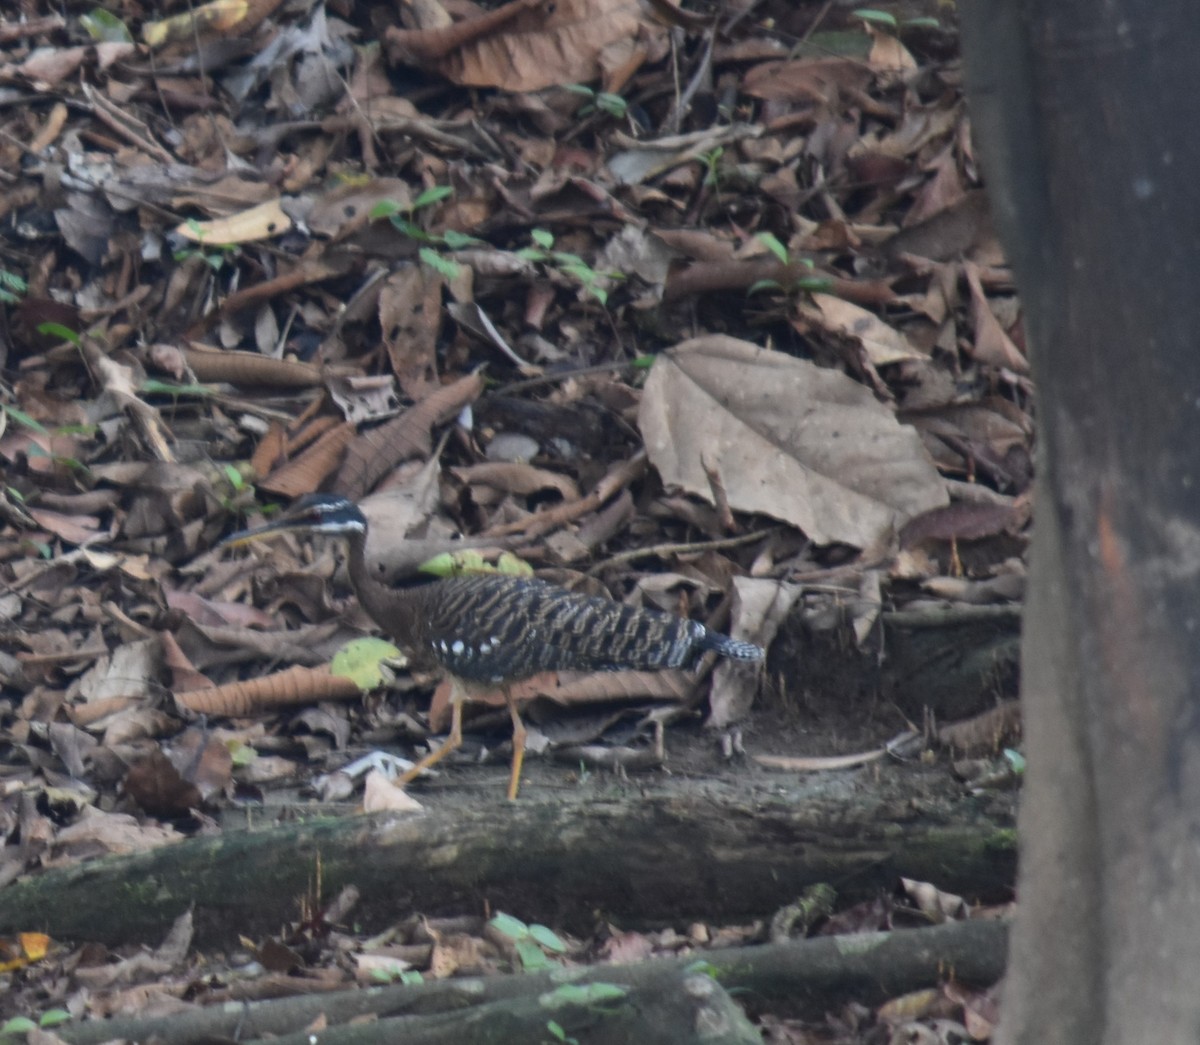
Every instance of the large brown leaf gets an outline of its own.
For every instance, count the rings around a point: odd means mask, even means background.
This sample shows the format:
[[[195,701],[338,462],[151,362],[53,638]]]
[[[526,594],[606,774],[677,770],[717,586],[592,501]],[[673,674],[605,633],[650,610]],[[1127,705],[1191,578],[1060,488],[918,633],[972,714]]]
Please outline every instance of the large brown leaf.
[[[898,422],[890,409],[845,374],[726,336],[716,335],[687,341],[660,356],[650,373],[638,418],[650,459],[667,483],[708,498],[711,484],[703,465],[714,468],[724,485],[731,509],[762,513],[798,526],[817,543],[842,542],[862,549],[916,514],[948,503],[946,488],[914,429]]]

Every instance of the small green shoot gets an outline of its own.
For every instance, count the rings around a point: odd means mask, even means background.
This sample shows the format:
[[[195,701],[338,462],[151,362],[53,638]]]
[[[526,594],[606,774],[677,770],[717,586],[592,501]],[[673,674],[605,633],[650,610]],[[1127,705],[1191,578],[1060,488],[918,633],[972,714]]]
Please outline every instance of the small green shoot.
[[[937,18],[926,16],[917,17],[909,19],[899,20],[891,13],[877,9],[867,8],[861,8],[853,11],[853,15],[870,24],[883,27],[895,33],[899,33],[902,29],[917,28],[940,28],[940,23]]]
[[[11,1018],[0,1025],[0,1040],[8,1040],[18,1035],[23,1036],[36,1029],[45,1029],[60,1026],[71,1021],[73,1017],[69,1011],[59,1008],[46,1010],[36,1021],[26,1016],[19,1016]]]
[[[38,324],[37,331],[47,337],[56,337],[63,341],[79,346],[82,341],[81,336],[75,331],[61,324],[53,322]]]
[[[755,238],[770,250],[782,264],[787,264],[789,259],[787,247],[771,232],[758,232]]]
[[[703,184],[707,187],[719,190],[720,182],[720,175],[719,164],[724,152],[723,147],[718,146],[706,153],[702,154],[698,158],[700,163],[705,167],[706,171]]]
[[[590,103],[580,108],[578,112],[578,116],[586,116],[598,110],[617,119],[624,119],[628,113],[628,101],[619,95],[606,92],[597,92],[588,86],[580,84],[564,85],[569,92],[579,94],[591,99]]]
[[[453,195],[453,188],[449,186],[434,186],[424,190],[411,204],[402,204],[393,200],[382,200],[373,207],[370,213],[372,219],[388,218],[396,229],[409,238],[422,245],[418,251],[418,256],[424,264],[448,280],[456,280],[461,272],[461,265],[442,254],[437,248],[455,250],[482,243],[480,239],[456,230],[449,230],[441,234],[430,233],[415,222],[415,216],[417,211],[431,206]]]
[[[546,1025],[547,1030],[555,1041],[561,1042],[565,1045],[579,1045],[578,1039],[573,1036],[568,1036],[560,1024],[553,1020],[548,1020]]]
[[[1022,754],[1014,749],[1006,748],[1002,752],[1003,756],[1008,763],[1011,771],[1014,775],[1019,776],[1023,775],[1025,771],[1026,760]]]
[[[512,940],[523,971],[539,971],[555,967],[545,953],[560,954],[566,951],[566,945],[548,928],[539,924],[528,925],[513,916],[499,912],[487,923],[496,931]]]
[[[600,284],[603,279],[623,279],[623,273],[615,272],[598,273],[579,255],[569,252],[553,250],[555,239],[552,233],[545,229],[535,228],[529,233],[534,245],[520,249],[516,253],[522,259],[549,265],[577,283],[603,306],[607,305],[607,290]]]
[[[241,470],[235,465],[227,462],[223,464],[222,470],[232,489],[239,494],[251,488]]]
[[[238,244],[207,244],[203,242],[208,231],[195,219],[188,219],[185,224],[197,239],[196,245],[182,248],[173,253],[173,259],[179,263],[195,256],[199,258],[215,272],[219,272],[227,262],[231,262],[241,250]]]
[[[0,406],[0,410],[18,424],[38,434],[49,435],[48,430],[38,421],[23,411],[11,406]],[[6,423],[0,430],[7,427]]]
[[[898,21],[891,13],[875,9],[861,8],[852,12],[854,16],[873,24],[885,26],[894,30],[898,28]]]
[[[826,276],[795,276],[786,287],[776,279],[764,279],[756,281],[747,290],[747,297],[766,291],[793,294],[800,292],[826,292],[832,287],[832,280]],[[756,233],[756,238],[768,248],[780,263],[786,265],[790,263],[790,257],[786,247],[775,235],[769,232]],[[811,270],[815,267],[811,259],[803,258],[797,263]]]
[[[0,268],[0,303],[7,304],[17,304],[28,290],[27,282],[20,276],[6,269]]]
[[[423,263],[446,279],[451,281],[457,279],[461,272],[461,267],[458,263],[427,246],[419,247],[418,255]]]

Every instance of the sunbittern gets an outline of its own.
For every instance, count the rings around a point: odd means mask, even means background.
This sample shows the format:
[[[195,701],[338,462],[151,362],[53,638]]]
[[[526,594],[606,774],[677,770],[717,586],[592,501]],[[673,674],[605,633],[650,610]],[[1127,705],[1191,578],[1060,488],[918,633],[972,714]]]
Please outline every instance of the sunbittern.
[[[711,631],[698,622],[655,610],[630,607],[606,598],[583,595],[537,579],[500,574],[464,574],[408,586],[392,586],[373,577],[364,560],[368,523],[358,506],[340,496],[311,493],[273,522],[229,536],[222,544],[238,544],[280,532],[301,531],[344,537],[349,543],[349,575],[363,609],[418,663],[432,662],[444,670],[451,683],[452,727],[447,741],[400,777],[400,783],[407,783],[462,744],[462,703],[477,693],[502,688],[513,724],[513,754],[508,798],[516,798],[525,749],[525,730],[508,685],[544,671],[677,669],[693,667],[707,650],[740,661],[760,660],[765,652],[758,646]]]

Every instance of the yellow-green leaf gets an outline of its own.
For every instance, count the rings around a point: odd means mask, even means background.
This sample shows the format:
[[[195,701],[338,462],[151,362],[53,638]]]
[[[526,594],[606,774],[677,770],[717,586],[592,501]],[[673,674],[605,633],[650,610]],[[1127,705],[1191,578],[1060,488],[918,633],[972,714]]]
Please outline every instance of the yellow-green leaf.
[[[331,671],[334,675],[351,679],[364,691],[379,687],[385,681],[381,661],[389,659],[403,659],[403,654],[395,645],[380,638],[368,637],[349,642],[336,653],[332,660]]]

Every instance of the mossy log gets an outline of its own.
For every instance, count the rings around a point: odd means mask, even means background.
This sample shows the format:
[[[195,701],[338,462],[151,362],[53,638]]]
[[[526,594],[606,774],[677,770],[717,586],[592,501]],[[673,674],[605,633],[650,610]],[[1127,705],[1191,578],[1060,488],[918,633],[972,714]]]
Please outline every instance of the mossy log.
[[[578,795],[550,800],[496,801],[449,811],[322,818],[256,830],[227,830],[217,838],[197,838],[136,855],[103,858],[16,882],[0,892],[0,932],[43,930],[57,939],[157,943],[180,913],[193,907],[198,942],[217,945],[272,932],[299,917],[302,903],[321,903],[351,885],[362,894],[354,922],[365,929],[384,927],[409,914],[478,911],[482,905],[570,931],[590,931],[599,916],[627,926],[746,920],[769,915],[816,882],[831,882],[844,899],[863,898],[894,887],[898,876],[927,880],[971,898],[1008,898],[1014,878],[1016,857],[1011,796],[979,798],[914,789],[914,779],[931,778],[946,792],[945,773],[905,767],[859,793],[860,774],[821,774],[803,787],[781,783],[752,796],[731,797],[712,785],[680,783],[681,793],[613,799]],[[840,795],[831,789],[828,776],[839,780]]]
[[[87,1023],[61,1028],[61,1036],[72,1045],[89,1045],[114,1039],[186,1041],[271,1038],[280,1042],[322,1020],[328,1027],[321,1041],[351,1041],[351,1023],[374,1033],[367,1041],[394,1040],[409,1043],[543,1040],[545,1035],[516,1033],[492,1038],[472,1036],[477,1028],[513,1027],[500,1020],[523,1020],[541,1032],[550,1013],[572,1035],[591,1045],[609,1041],[668,1041],[681,1044],[693,1040],[701,1008],[709,1031],[719,1023],[724,1032],[705,1041],[744,1041],[745,1019],[729,1002],[728,991],[752,1012],[764,1010],[816,1021],[848,1000],[866,1006],[943,982],[949,977],[970,985],[988,986],[1004,972],[1008,925],[995,921],[966,921],[924,929],[802,939],[768,945],[723,949],[630,964],[581,967],[521,975],[467,978],[290,997],[238,1005],[210,1006],[163,1017]],[[628,998],[645,1020],[638,1026],[588,1018],[607,1006],[584,1003],[582,1014],[553,1005],[569,991],[586,999],[592,984],[636,990]],[[695,982],[698,961],[707,975]]]

